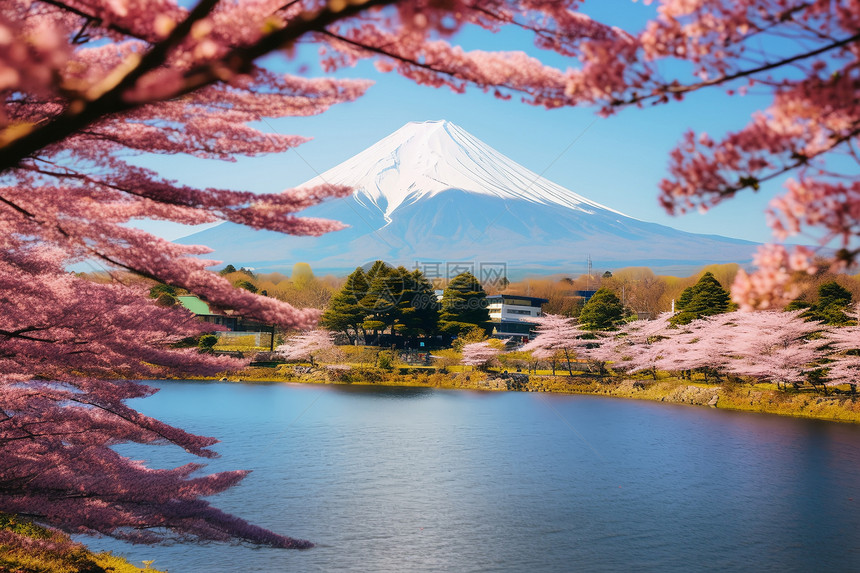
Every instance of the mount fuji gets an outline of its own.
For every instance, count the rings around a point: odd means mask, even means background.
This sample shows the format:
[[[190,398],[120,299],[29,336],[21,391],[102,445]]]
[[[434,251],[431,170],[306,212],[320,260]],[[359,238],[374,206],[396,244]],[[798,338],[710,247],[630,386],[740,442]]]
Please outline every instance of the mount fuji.
[[[551,182],[511,160],[456,125],[446,121],[412,122],[351,158],[302,185],[342,184],[354,188],[353,195],[308,208],[300,214],[339,220],[350,227],[318,238],[289,236],[225,223],[179,240],[186,244],[205,244],[214,249],[213,258],[262,270],[286,270],[299,261],[309,262],[317,272],[343,272],[377,259],[412,268],[420,264],[466,262],[506,263],[509,279],[529,274],[568,273],[581,270],[588,255],[602,268],[646,266],[666,272],[688,272],[709,263],[749,262],[757,243],[712,235],[693,234],[629,217]]]

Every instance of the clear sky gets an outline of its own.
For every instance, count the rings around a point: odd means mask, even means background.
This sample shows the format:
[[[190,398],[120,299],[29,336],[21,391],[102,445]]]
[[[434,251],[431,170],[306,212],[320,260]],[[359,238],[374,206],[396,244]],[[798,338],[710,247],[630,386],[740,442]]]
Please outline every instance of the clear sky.
[[[716,89],[691,95],[683,102],[642,109],[628,109],[609,119],[599,118],[591,108],[550,110],[529,106],[514,99],[506,102],[474,89],[465,94],[419,86],[393,73],[380,74],[367,62],[356,68],[339,72],[337,76],[367,78],[376,81],[364,97],[355,102],[340,105],[317,117],[270,120],[260,126],[269,131],[313,137],[312,141],[288,153],[227,163],[176,157],[158,157],[141,161],[166,175],[197,184],[273,193],[299,184],[349,158],[409,122],[446,118],[522,165],[579,194],[634,217],[692,232],[722,235],[762,242],[772,240],[763,215],[769,199],[781,191],[781,181],[766,185],[757,193],[747,192],[708,213],[669,217],[657,203],[657,185],[666,172],[668,154],[688,127],[715,136],[744,127],[752,110],[764,108],[770,99],[764,95],[728,96]],[[546,61],[563,69],[577,64],[533,48],[529,35],[511,31],[495,35],[479,31],[462,34],[454,39],[469,49],[524,50]],[[638,30],[654,8],[627,0],[598,0],[586,4],[594,18],[634,31]],[[286,63],[283,58],[269,59],[270,66],[290,72],[305,64],[313,76],[317,71],[315,48]],[[172,239],[187,234],[187,230],[158,225],[146,227]]]

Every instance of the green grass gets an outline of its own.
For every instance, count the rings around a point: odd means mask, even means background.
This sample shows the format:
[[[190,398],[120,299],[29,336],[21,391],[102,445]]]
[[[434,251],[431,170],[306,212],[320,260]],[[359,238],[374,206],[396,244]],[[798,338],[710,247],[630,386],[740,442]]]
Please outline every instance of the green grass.
[[[240,351],[244,352],[253,351],[265,351],[270,350],[268,346],[262,347],[256,345],[254,334],[247,336],[240,336],[219,338],[219,340],[214,347],[214,350],[219,351]]]
[[[146,562],[142,568],[108,552],[92,553],[84,545],[74,542],[64,533],[38,525],[14,515],[0,514],[0,572],[29,573],[137,573],[145,570],[157,573],[159,571],[148,566],[153,562]]]

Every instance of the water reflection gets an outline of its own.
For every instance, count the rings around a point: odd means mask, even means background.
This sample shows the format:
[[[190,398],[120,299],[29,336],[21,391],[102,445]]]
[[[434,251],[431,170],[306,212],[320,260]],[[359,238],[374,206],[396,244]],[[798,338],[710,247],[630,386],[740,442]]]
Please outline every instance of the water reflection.
[[[365,398],[373,400],[384,399],[405,400],[427,398],[433,395],[435,390],[431,388],[413,387],[399,387],[364,385],[332,385],[328,387],[334,392],[346,394],[358,398],[356,399]]]

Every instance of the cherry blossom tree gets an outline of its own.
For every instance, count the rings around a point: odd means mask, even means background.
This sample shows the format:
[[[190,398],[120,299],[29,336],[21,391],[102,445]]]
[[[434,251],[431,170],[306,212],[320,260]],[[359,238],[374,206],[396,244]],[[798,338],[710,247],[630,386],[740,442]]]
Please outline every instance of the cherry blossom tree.
[[[808,373],[820,367],[817,363],[824,355],[822,340],[810,340],[809,336],[824,329],[820,322],[808,322],[799,316],[804,313],[803,309],[795,311],[765,311],[741,313],[733,313],[731,322],[723,326],[728,333],[727,357],[727,369],[738,375],[754,377],[759,380],[769,380],[781,384],[798,384],[806,380]]]
[[[856,324],[846,326],[832,327],[825,332],[822,338],[832,350],[828,357],[830,361],[827,365],[826,386],[837,386],[843,384],[848,384],[854,392],[860,378],[860,334],[860,306],[855,306],[851,313],[851,317]]]
[[[692,371],[699,371],[704,375],[706,380],[717,379],[725,371],[730,355],[729,347],[732,335],[728,326],[737,313],[717,315],[695,320],[686,325],[680,326],[669,337],[656,341],[654,350],[659,356],[654,367],[662,370],[679,372],[682,377],[691,377]]]
[[[495,344],[489,340],[471,343],[463,345],[461,363],[467,365],[484,369],[504,350],[504,342],[500,341]]]
[[[203,499],[238,483],[248,472],[237,471],[198,476],[202,465],[192,463],[172,469],[151,469],[114,451],[114,446],[124,443],[171,444],[201,458],[215,457],[214,438],[196,436],[136,412],[123,401],[150,395],[155,389],[127,380],[172,377],[191,371],[206,375],[243,366],[239,361],[197,352],[196,348],[175,348],[185,339],[211,330],[179,307],[163,308],[145,295],[147,289],[115,284],[96,284],[56,270],[64,254],[35,244],[24,250],[0,249],[0,366],[0,509],[5,513],[17,513],[71,532],[105,534],[140,542],[152,542],[167,538],[228,540],[238,539],[284,547],[304,547],[310,544],[277,535],[219,511]],[[0,239],[5,246],[16,239],[7,236]]]
[[[603,346],[614,354],[606,359],[613,361],[613,369],[630,373],[644,371],[649,372],[653,378],[657,380],[657,365],[661,358],[662,347],[659,342],[668,338],[679,329],[673,329],[669,321],[674,315],[670,312],[660,314],[655,320],[638,320],[625,324],[611,341],[607,341]]]
[[[536,337],[522,347],[521,351],[530,351],[535,358],[542,359],[553,359],[558,352],[562,353],[567,364],[569,375],[573,376],[571,362],[575,355],[576,351],[585,347],[586,343],[582,337],[592,334],[580,328],[573,319],[559,315],[547,314],[529,319],[537,324]]]
[[[625,328],[626,340],[615,349],[621,357],[614,366],[629,372],[662,370],[678,372],[685,376],[692,371],[702,372],[706,378],[718,379],[721,374],[731,374],[784,384],[803,382],[810,371],[820,367],[819,361],[826,356],[823,348],[827,341],[811,340],[811,335],[825,329],[819,322],[807,322],[800,318],[803,309],[794,312],[764,311],[727,313],[700,319],[679,327],[668,327],[668,316],[640,326],[635,323]]]
[[[312,331],[295,335],[286,341],[284,345],[280,346],[275,350],[284,358],[288,360],[309,360],[312,366],[314,363],[314,356],[319,354],[334,347],[333,336],[331,332],[325,330],[317,329]]]
[[[615,335],[611,332],[591,332],[583,338],[583,345],[576,351],[579,358],[587,360],[589,371],[597,374],[601,377],[611,373],[608,369],[608,364],[616,359],[617,355],[611,344]]]

